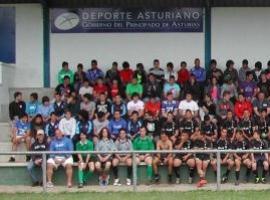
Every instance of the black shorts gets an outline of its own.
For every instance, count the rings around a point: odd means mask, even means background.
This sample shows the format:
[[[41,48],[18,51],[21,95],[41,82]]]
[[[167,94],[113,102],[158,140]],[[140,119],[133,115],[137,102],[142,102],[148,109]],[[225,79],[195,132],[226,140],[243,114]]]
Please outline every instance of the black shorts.
[[[195,158],[201,160],[202,161],[206,161],[210,160],[210,155],[208,154],[197,154],[196,153]]]
[[[265,156],[263,155],[255,155],[254,158],[257,164],[261,164],[260,163],[262,164],[265,160],[266,162]]]

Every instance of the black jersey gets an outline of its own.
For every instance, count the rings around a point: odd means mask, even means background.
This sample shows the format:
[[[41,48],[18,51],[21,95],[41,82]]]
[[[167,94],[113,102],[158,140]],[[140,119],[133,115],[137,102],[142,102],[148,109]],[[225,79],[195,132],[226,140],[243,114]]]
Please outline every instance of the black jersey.
[[[148,135],[151,136],[158,136],[160,132],[159,128],[159,124],[157,120],[151,120],[145,119],[143,122],[143,126],[146,127]]]
[[[257,128],[260,133],[261,137],[261,138],[266,139],[267,137],[267,135],[270,129],[270,123],[269,118],[258,118],[255,123],[256,123]]]
[[[186,140],[188,141],[184,142],[182,146],[179,150],[189,150],[193,148],[192,144],[193,145],[191,140]],[[178,149],[177,147],[181,142],[181,140],[176,140],[174,147],[174,149]],[[175,156],[181,159],[182,159],[183,156],[187,155],[187,153],[182,153],[180,154],[180,153]]]
[[[111,109],[111,106],[109,102],[108,101],[104,102],[102,102],[98,101],[96,104],[96,113],[102,112],[106,114],[106,113],[110,113]]]
[[[249,137],[251,137],[253,134],[253,129],[255,125],[254,121],[252,120],[254,119],[244,119],[240,121],[239,124],[239,128]]]
[[[212,136],[216,133],[214,132],[217,132],[217,126],[213,123],[212,122],[208,124],[207,124],[204,122],[202,122],[201,129],[201,131],[207,135],[208,136]]]
[[[232,149],[231,144],[229,141],[230,140],[225,139],[221,139],[221,138],[217,140],[213,146],[215,146],[213,147],[219,150],[225,150]],[[225,153],[222,153],[221,156],[222,160],[226,155]]]
[[[266,149],[266,145],[262,140],[258,140],[252,139],[250,142],[250,148],[251,148],[255,150],[261,150]],[[260,157],[264,155],[264,153],[254,153],[254,157],[257,158],[255,157]]]
[[[234,131],[235,128],[237,128],[237,122],[234,120],[233,119],[231,120],[226,119],[226,121],[225,119],[222,123],[221,121],[221,127],[226,129],[227,130],[227,134],[228,138],[232,138]]]
[[[249,142],[248,140],[244,140],[242,141],[234,141],[233,144],[233,149],[238,150],[245,150],[249,149]],[[237,153],[238,156],[242,157],[245,153]]]
[[[197,122],[194,120],[189,120],[183,119],[185,120],[180,121],[180,131],[182,132],[186,132],[190,134],[194,133],[196,127],[198,127]]]
[[[200,140],[196,139],[193,143],[193,148],[196,149],[208,149],[212,148],[212,143],[210,141],[206,140]],[[210,154],[202,153],[196,153],[195,156],[201,160],[209,160],[210,158]]]
[[[179,128],[178,123],[177,123],[173,121],[174,122],[168,122],[166,120],[162,126],[162,132],[164,132],[170,137],[174,135],[176,130]]]

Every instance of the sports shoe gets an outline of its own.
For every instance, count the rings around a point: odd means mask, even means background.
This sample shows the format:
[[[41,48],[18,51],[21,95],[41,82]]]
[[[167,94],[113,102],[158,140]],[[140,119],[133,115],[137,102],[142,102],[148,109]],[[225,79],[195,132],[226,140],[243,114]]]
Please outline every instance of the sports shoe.
[[[197,183],[197,187],[199,188],[203,186],[204,184],[203,185],[202,180],[199,180]]]
[[[47,186],[46,184],[47,188],[53,188],[54,186],[52,182],[47,182]]]
[[[256,184],[260,182],[260,178],[258,176],[257,178],[256,176],[255,181]]]
[[[235,186],[238,186],[240,184],[238,179],[237,181],[236,179],[235,184]]]
[[[107,186],[109,183],[110,176],[109,175],[105,175],[105,179],[104,182],[105,180],[104,184],[105,182],[104,186]]]
[[[188,183],[191,184],[193,183],[193,178],[191,177],[188,178]]]
[[[113,185],[116,186],[121,186],[119,179],[114,179],[114,181]]]
[[[83,188],[83,184],[81,182],[78,186],[78,188]]]
[[[223,176],[221,181],[223,182],[221,183],[226,183],[228,181],[228,177],[225,175]]]
[[[160,180],[160,176],[159,175],[155,175],[154,179],[155,183],[158,183]]]
[[[128,179],[127,177],[126,181],[126,185],[129,186],[131,185],[131,179]]]
[[[176,184],[180,184],[181,180],[180,182],[180,178],[176,178]]]
[[[38,181],[33,183],[32,182],[32,187],[35,187],[39,186],[39,182]]]
[[[7,162],[15,162],[15,157],[10,157],[9,161]]]
[[[265,184],[266,182],[266,178],[262,177],[261,179],[261,183]]]
[[[201,178],[201,183],[204,185],[208,183],[206,179],[204,177],[202,180]]]

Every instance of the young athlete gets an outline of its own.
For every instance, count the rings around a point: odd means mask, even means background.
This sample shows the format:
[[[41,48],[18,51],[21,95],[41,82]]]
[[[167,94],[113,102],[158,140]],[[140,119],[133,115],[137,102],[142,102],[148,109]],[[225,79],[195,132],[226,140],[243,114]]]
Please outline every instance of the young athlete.
[[[241,164],[242,164],[247,167],[246,176],[246,183],[247,181],[248,183],[251,170],[252,165],[249,153],[234,153],[235,165],[235,174],[236,178],[235,185],[239,185],[239,180]],[[248,140],[244,138],[243,133],[240,129],[236,132],[235,139],[233,142],[233,148],[237,150],[245,150],[249,149],[249,142]]]
[[[201,125],[201,131],[205,133],[206,135],[206,139],[212,142],[215,142],[216,141],[218,136],[217,127],[213,122],[212,123],[209,115],[205,115],[204,118],[204,120]]]
[[[196,164],[195,161],[193,154],[189,153],[184,153],[186,154],[176,154],[174,158],[174,170],[176,177],[176,184],[179,184],[180,182],[180,172],[179,174],[180,166],[184,163],[186,163],[189,169],[189,177],[188,181],[190,185],[191,184],[193,180],[195,169]],[[189,134],[186,132],[184,132],[180,135],[179,135],[174,145],[174,149],[177,150],[188,150],[192,149],[192,142],[189,138]]]
[[[229,174],[234,165],[234,163],[233,154],[230,153],[224,154],[222,152],[221,157],[221,164],[223,165],[227,165],[227,169],[225,173],[222,177],[222,183],[223,183],[227,182]],[[216,142],[216,148],[219,150],[227,150],[232,148],[231,142],[227,139],[227,130],[223,128],[224,129],[221,129],[220,137]]]
[[[111,167],[112,158],[112,154],[97,154],[97,161],[95,164],[96,171],[99,172],[99,183],[101,186],[105,186],[108,185],[110,176],[109,177],[108,173]],[[113,151],[115,150],[115,146],[113,140],[111,140],[110,134],[107,128],[103,128],[100,133],[99,138],[99,140],[95,148],[97,152],[98,151]]]
[[[172,183],[172,179],[173,161],[173,157],[171,153],[160,153],[156,154],[153,161],[154,179],[155,182],[158,183],[160,179],[160,175],[158,173],[158,166],[162,163],[167,165],[168,167],[168,182],[171,183]],[[160,136],[160,138],[157,142],[156,149],[159,150],[172,150],[173,148],[173,144],[166,134],[165,132],[162,132]]]
[[[95,167],[94,165],[95,155],[87,154],[78,154],[78,181],[79,183],[78,188],[82,188],[85,183],[86,185],[87,180],[91,177],[94,171]],[[92,151],[94,150],[94,146],[92,141],[87,139],[87,133],[83,132],[81,132],[80,135],[80,140],[76,145],[76,150],[79,151]],[[88,171],[87,169],[88,167]]]
[[[210,162],[210,155],[206,153],[196,153],[195,156],[197,172],[199,175],[200,179],[197,184],[197,187],[203,187],[206,183],[207,185],[207,181],[205,177],[207,168]],[[202,150],[206,149],[210,149],[212,145],[210,141],[206,140],[206,137],[204,133],[200,131],[198,131],[194,137],[193,145],[193,149]]]
[[[179,133],[179,126],[178,122],[174,120],[174,116],[172,112],[169,112],[167,115],[167,119],[163,122],[162,122],[163,120],[160,122],[164,125],[162,125],[162,131],[166,133],[170,140],[172,140],[172,142],[175,142]]]
[[[21,143],[25,143],[27,151],[28,150],[30,150],[31,143],[30,130],[30,124],[28,121],[28,115],[25,113],[21,115],[19,120],[17,121],[12,129],[12,139],[11,137],[12,143],[12,151],[17,151],[18,145]],[[16,156],[12,155],[9,160],[9,162],[15,162],[15,157]],[[27,156],[26,156],[26,160],[29,161],[31,157]]]
[[[237,124],[236,120],[235,120],[233,115],[233,111],[229,110],[226,115],[226,118],[220,122],[221,129],[224,128],[227,130],[227,137],[232,141],[234,140],[237,126]]]
[[[252,165],[252,170],[255,176],[255,183],[260,183],[258,182],[265,183],[266,183],[266,177],[265,177],[269,169],[268,158],[268,154],[266,153],[251,153]],[[250,142],[250,148],[257,150],[261,150],[266,149],[266,144],[261,140],[260,135],[258,131],[254,131],[253,136]],[[263,170],[261,178],[259,177],[258,172],[258,166],[262,166]]]
[[[144,126],[140,128],[140,132],[138,137],[136,137],[133,141],[133,146],[134,150],[145,151],[150,150],[154,150],[154,146],[153,139],[152,139],[148,136],[147,135],[147,130]],[[137,155],[137,163],[144,162],[146,163],[147,167],[147,172],[148,184],[150,184],[152,180],[152,170],[153,172],[152,166],[152,162],[153,160],[151,154],[143,153]]]
[[[127,174],[126,185],[131,185],[132,169],[132,161],[131,154],[115,154],[112,162],[112,166],[114,177],[114,185],[117,186],[121,185],[118,175],[118,167],[119,163],[124,163],[127,167]],[[127,134],[125,130],[126,129],[120,129],[119,136],[116,140],[115,142],[115,146],[117,151],[128,151],[132,150],[132,143]]]
[[[185,132],[189,133],[189,137],[190,136],[195,132],[195,128],[198,127],[198,123],[193,118],[193,116],[191,110],[186,110],[183,120],[181,120],[179,124],[180,124],[180,133]]]
[[[243,115],[243,119],[239,122],[239,128],[243,131],[244,135],[245,138],[249,140],[253,139],[252,138],[253,131],[255,130],[255,123],[251,116],[251,112],[250,114],[249,110],[245,110]]]

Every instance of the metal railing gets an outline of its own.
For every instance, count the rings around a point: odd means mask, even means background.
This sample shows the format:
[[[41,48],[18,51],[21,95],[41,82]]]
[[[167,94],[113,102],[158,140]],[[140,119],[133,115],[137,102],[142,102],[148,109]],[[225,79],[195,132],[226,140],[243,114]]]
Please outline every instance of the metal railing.
[[[56,151],[58,152],[53,151],[33,152],[34,151],[22,152],[0,152],[0,156],[3,155],[42,155],[42,169],[43,191],[47,193],[47,189],[46,185],[47,181],[46,177],[47,169],[47,156],[51,154],[53,155],[66,154],[74,155],[75,154],[128,154],[132,155],[133,182],[133,191],[136,192],[137,190],[137,172],[136,155],[139,154],[169,154],[167,153],[176,154],[185,154],[189,153],[194,154],[199,153],[212,154],[216,154],[217,164],[217,172],[216,189],[218,192],[221,188],[221,154],[228,153],[270,153],[270,149],[268,150],[255,150],[251,149],[247,150],[220,150],[214,149],[204,150],[194,149],[192,150],[164,150],[142,151],[101,151]]]

